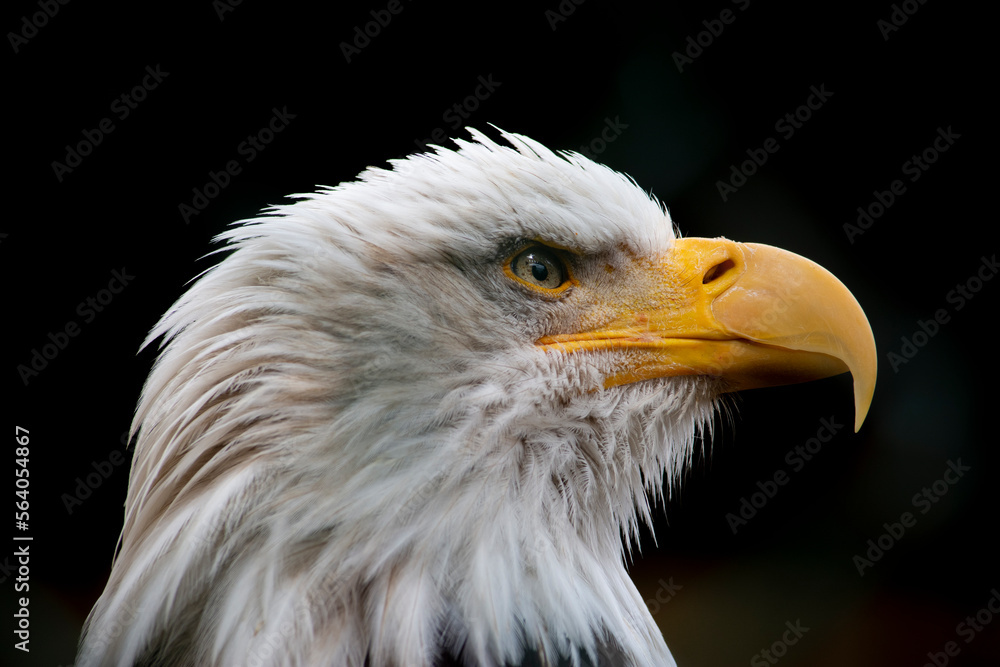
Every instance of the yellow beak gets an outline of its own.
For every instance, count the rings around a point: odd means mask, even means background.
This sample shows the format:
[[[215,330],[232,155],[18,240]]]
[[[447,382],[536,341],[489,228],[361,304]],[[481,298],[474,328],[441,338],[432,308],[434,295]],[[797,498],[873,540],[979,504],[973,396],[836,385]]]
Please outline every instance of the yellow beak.
[[[537,342],[544,349],[573,352],[588,350],[617,350],[626,353],[626,363],[604,382],[606,387],[666,376],[701,375],[721,378],[727,391],[803,382],[848,372],[853,374],[856,412],[855,431],[862,425],[873,396],[877,367],[875,340],[865,314],[849,290],[826,269],[798,255],[768,245],[736,243],[725,239],[688,238],[676,240],[660,265],[648,267],[653,275],[646,289],[656,293],[630,296],[613,309],[619,314],[613,321],[592,330],[544,337]]]

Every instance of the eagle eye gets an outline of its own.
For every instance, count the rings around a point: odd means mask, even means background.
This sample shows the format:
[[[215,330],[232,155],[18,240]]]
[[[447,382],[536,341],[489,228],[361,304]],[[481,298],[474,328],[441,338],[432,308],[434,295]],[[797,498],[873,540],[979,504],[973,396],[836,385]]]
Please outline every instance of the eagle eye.
[[[510,259],[505,267],[505,271],[508,275],[529,286],[547,291],[558,291],[570,285],[570,276],[568,268],[563,260],[556,251],[540,244],[533,244],[521,250]]]

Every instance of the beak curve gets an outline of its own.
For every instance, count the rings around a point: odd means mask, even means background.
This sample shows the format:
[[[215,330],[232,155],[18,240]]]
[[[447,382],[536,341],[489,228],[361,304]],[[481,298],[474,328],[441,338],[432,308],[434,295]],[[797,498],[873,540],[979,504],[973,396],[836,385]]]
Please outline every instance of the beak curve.
[[[544,349],[568,351],[617,350],[624,352],[624,364],[605,380],[606,387],[665,376],[703,375],[721,378],[727,391],[805,382],[851,371],[854,382],[856,431],[861,427],[872,399],[878,370],[874,337],[864,312],[850,291],[826,269],[799,255],[767,245],[738,243],[724,239],[685,238],[676,240],[660,263],[644,268],[653,274],[648,294],[626,297],[635,303],[613,304],[619,316],[606,325],[584,332],[546,336],[536,343]]]

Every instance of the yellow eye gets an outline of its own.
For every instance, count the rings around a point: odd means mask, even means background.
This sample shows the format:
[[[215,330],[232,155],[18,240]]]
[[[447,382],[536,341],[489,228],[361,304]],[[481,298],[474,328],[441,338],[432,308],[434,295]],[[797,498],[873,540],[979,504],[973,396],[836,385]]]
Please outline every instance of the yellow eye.
[[[539,244],[534,244],[522,250],[512,257],[505,268],[507,273],[521,282],[533,287],[548,291],[557,291],[570,284],[570,273],[565,263],[556,251]]]

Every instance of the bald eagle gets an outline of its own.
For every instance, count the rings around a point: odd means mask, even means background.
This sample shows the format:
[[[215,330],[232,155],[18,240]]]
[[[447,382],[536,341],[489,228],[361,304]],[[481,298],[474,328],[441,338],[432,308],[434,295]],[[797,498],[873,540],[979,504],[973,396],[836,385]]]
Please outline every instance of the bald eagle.
[[[145,342],[161,339],[159,356],[144,388],[132,428],[137,437],[120,544],[109,582],[85,624],[78,665],[431,667],[435,666],[674,665],[668,647],[625,568],[625,555],[655,502],[674,488],[724,392],[808,380],[850,371],[855,382],[856,426],[861,426],[874,389],[876,350],[867,318],[848,289],[810,260],[776,248],[721,239],[680,238],[664,208],[626,177],[574,153],[557,154],[527,137],[503,132],[503,144],[471,129],[471,139],[364,171],[357,180],[298,197],[222,234],[229,254],[196,282],[165,315]]]

